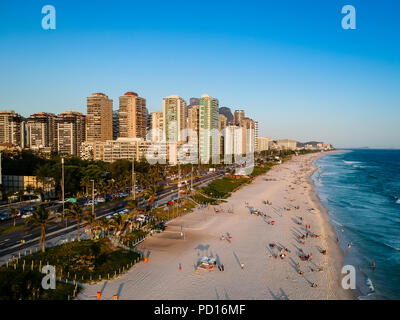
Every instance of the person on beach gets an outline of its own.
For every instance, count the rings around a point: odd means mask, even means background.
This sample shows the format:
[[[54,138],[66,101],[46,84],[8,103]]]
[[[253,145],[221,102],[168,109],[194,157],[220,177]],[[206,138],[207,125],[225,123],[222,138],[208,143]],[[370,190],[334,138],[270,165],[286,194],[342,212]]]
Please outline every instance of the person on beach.
[[[376,262],[372,261],[372,269],[375,270],[375,263]]]
[[[350,242],[347,247],[348,247],[349,250],[351,247]]]
[[[224,270],[224,265],[222,263],[221,268],[223,272]]]
[[[244,270],[244,265],[245,264],[241,263],[241,269]]]

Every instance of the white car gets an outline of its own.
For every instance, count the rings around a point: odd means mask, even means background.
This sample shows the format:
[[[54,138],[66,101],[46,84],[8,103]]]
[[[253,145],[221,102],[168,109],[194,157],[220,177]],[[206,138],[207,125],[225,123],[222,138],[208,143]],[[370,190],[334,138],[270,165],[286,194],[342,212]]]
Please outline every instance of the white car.
[[[105,201],[105,199],[100,197],[101,198],[98,198],[94,201],[97,201],[99,203],[104,203]]]
[[[112,217],[112,215],[108,215],[107,214],[106,219],[111,219]]]
[[[31,212],[25,212],[22,216],[21,214],[21,218],[25,219],[32,216],[34,214]]]

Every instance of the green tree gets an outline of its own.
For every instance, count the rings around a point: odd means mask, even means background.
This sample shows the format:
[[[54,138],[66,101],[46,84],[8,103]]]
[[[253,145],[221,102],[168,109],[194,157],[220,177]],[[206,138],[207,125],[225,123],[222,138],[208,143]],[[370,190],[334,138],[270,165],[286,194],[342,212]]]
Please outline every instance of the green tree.
[[[24,191],[24,189],[21,189],[17,191],[18,200],[21,202],[23,201]]]
[[[44,196],[45,194],[43,188],[39,188],[41,187],[34,189],[34,194],[38,196],[39,196],[41,202],[45,201],[44,200]]]
[[[96,215],[93,214],[89,212],[86,212],[86,220],[88,224],[90,227],[90,239],[93,240],[95,231],[96,231],[98,226],[97,222]]]
[[[42,244],[42,252],[45,252],[46,227],[46,226],[52,223],[55,218],[50,216],[50,211],[47,209],[42,205],[35,207],[35,210],[31,216],[27,218],[26,223],[30,230],[36,227],[40,227],[41,229],[41,234],[39,243]]]
[[[18,210],[16,208],[12,207],[10,209],[10,215],[13,219],[13,224],[15,228],[16,223],[16,219],[18,215]]]
[[[65,210],[67,217],[67,218],[71,218],[75,220],[77,224],[78,241],[80,241],[80,224],[82,220],[83,216],[83,214],[81,206],[76,202],[75,202],[66,209]]]

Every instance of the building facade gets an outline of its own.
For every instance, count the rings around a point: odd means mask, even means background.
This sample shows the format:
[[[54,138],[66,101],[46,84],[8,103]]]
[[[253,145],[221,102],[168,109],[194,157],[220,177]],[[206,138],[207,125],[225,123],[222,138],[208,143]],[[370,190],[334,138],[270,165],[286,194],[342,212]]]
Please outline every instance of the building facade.
[[[286,150],[295,150],[297,146],[297,141],[288,139],[284,139],[282,140],[277,140],[277,144],[281,149]]]
[[[264,137],[256,137],[256,142],[257,140],[256,147],[256,152],[260,152],[264,151],[269,150],[269,146],[272,141],[272,138]]]
[[[40,112],[39,113],[33,114],[28,118],[26,124],[27,140],[27,144],[30,148],[34,150],[48,153],[57,151],[57,142],[56,115],[52,113]]]
[[[15,147],[23,147],[24,134],[23,125],[23,121],[22,117],[18,114],[11,110],[2,110],[0,113],[0,144],[7,144],[11,145]]]
[[[187,139],[185,139],[183,130],[186,129],[187,115],[187,106],[185,100],[180,97],[176,95],[172,95],[174,96],[169,96],[163,99],[163,129],[165,136],[167,142],[183,142]]]
[[[119,110],[114,110],[113,113],[113,140],[116,140],[119,136]]]
[[[86,140],[86,116],[81,113],[77,111],[67,111],[58,115],[56,120],[57,140],[57,150],[59,153],[73,155],[79,155],[80,151],[80,147],[82,143]]]
[[[159,111],[157,112],[152,112],[151,115],[151,131],[150,140],[155,142],[164,140],[163,137],[163,112]]]
[[[200,161],[203,163],[208,163],[214,157],[219,157],[220,148],[219,144],[220,144],[218,127],[219,125],[219,104],[218,100],[206,94],[201,96],[200,102],[199,125],[199,151]]]
[[[119,137],[124,138],[141,138],[145,139],[147,131],[147,120],[148,114],[146,106],[146,99],[139,97],[137,93],[131,92],[127,92],[119,98]]]
[[[87,132],[86,137],[87,141],[105,141],[113,139],[113,101],[107,97],[104,93],[93,93],[92,96],[87,98]]]
[[[125,159],[130,160],[135,159],[135,161],[145,160],[149,157],[148,153],[149,149],[153,146],[153,142],[138,138],[119,138],[116,140],[110,140],[103,142],[83,142],[81,148],[81,157],[84,159],[92,159],[96,161],[99,160],[107,162],[113,162],[120,159]],[[167,148],[166,143],[158,144],[158,157],[162,158],[162,156],[166,157],[167,153]]]
[[[236,125],[240,125],[242,119],[245,118],[245,111],[243,110],[235,110],[234,115],[234,124]]]

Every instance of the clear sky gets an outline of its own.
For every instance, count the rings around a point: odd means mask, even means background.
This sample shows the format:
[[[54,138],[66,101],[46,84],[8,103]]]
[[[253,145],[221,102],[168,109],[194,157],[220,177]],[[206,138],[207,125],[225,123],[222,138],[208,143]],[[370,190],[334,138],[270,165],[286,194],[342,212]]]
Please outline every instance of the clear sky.
[[[291,138],[300,141],[321,140],[333,143],[337,147],[377,147],[400,148],[400,1],[394,0],[273,0],[252,1],[192,0],[177,1],[129,0],[98,1],[56,0],[37,1],[33,0],[0,0],[0,109],[11,109],[25,116],[41,111],[58,113],[72,109],[86,113],[86,98],[93,92],[103,92],[114,100],[114,109],[118,109],[118,97],[128,91],[134,91],[146,98],[149,111],[162,110],[162,97],[177,94],[188,100],[206,93],[218,98],[221,106],[244,109],[248,116],[259,121],[259,135],[277,138]],[[342,6],[352,4],[356,10],[356,30],[345,30],[341,28]],[[49,4],[56,8],[56,30],[42,30],[42,7]]]

